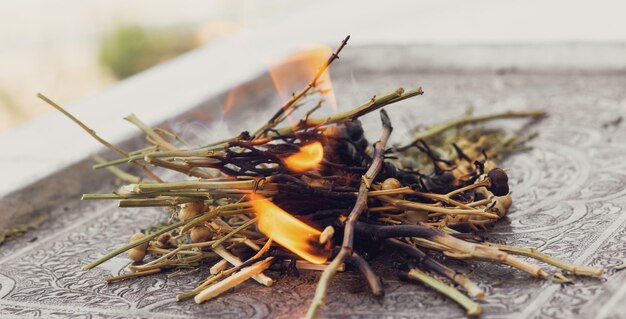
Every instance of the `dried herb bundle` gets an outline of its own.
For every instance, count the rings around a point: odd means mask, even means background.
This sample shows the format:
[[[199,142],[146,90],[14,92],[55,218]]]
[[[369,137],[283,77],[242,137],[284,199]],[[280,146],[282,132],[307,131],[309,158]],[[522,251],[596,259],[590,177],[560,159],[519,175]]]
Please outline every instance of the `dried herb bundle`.
[[[530,257],[576,275],[601,276],[603,269],[572,265],[531,249],[489,243],[476,233],[503,217],[511,206],[507,174],[495,162],[499,157],[523,149],[526,138],[466,125],[502,118],[539,118],[545,114],[541,111],[474,116],[470,114],[455,121],[423,130],[405,145],[387,145],[393,126],[384,110],[380,110],[383,134],[373,145],[365,138],[359,117],[399,101],[421,95],[422,89],[398,90],[372,98],[356,109],[326,117],[314,117],[322,102],[316,103],[297,121],[285,124],[297,109],[305,110],[307,99],[322,92],[318,80],[348,42],[347,37],[305,88],[290,99],[260,129],[193,149],[172,133],[146,125],[133,115],[126,119],[144,131],[150,146],[128,153],[108,143],[62,108],[40,94],[42,99],[61,111],[99,141],[123,157],[109,162],[97,156],[95,168],[108,168],[121,179],[130,182],[111,194],[84,194],[83,199],[118,200],[120,207],[164,206],[174,209],[171,222],[160,224],[132,236],[130,242],[84,267],[90,269],[125,251],[134,262],[126,275],[108,278],[109,282],[167,271],[177,276],[202,267],[210,267],[210,275],[194,289],[178,296],[178,300],[193,298],[200,304],[251,278],[266,287],[274,283],[267,270],[286,267],[323,271],[307,316],[313,318],[326,297],[328,285],[334,274],[347,263],[360,270],[375,296],[383,296],[382,281],[362,256],[372,248],[403,251],[406,258],[400,277],[427,285],[456,301],[471,315],[481,314],[481,307],[475,300],[484,298],[485,294],[469,277],[450,268],[432,256],[438,254],[457,259],[477,260],[508,265],[536,277],[548,277],[547,271],[514,256]],[[150,169],[154,166],[182,173],[193,178],[174,182],[165,182]],[[131,162],[146,174],[148,180],[132,175],[114,166]],[[568,279],[559,273],[554,280]]]

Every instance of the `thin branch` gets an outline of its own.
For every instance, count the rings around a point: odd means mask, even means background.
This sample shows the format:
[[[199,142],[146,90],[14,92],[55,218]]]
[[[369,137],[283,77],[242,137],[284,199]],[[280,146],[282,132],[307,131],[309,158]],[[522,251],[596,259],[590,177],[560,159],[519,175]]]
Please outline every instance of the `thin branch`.
[[[248,279],[268,268],[272,263],[274,259],[273,257],[269,257],[264,260],[243,269],[229,277],[214,285],[210,286],[199,293],[194,298],[195,302],[198,304],[218,296],[222,293],[242,283]]]
[[[125,279],[138,277],[145,276],[158,273],[161,272],[161,268],[153,268],[155,269],[150,269],[145,271],[141,271],[123,274],[121,275],[106,278],[107,283],[111,283],[117,281],[123,280]]]
[[[528,273],[536,277],[547,278],[547,273],[539,267],[518,259],[495,247],[473,243],[462,240],[433,227],[416,225],[403,225],[385,226],[373,225],[362,222],[357,222],[356,226],[358,233],[370,236],[372,239],[377,240],[388,238],[413,237],[418,237],[440,244],[429,248],[441,247],[444,255],[458,259],[471,259],[487,261],[506,264],[513,267]]]
[[[238,257],[232,254],[225,249],[221,246],[216,247],[212,250],[221,257],[226,260],[234,266],[238,266],[244,263]],[[253,274],[252,278],[259,283],[265,286],[272,286],[274,282],[272,278],[267,276],[262,271],[257,274]]]
[[[139,177],[132,174],[128,173],[117,167],[107,167],[106,169],[108,170],[117,177],[122,180],[128,182],[133,183],[137,183],[137,184],[142,182],[142,178]],[[99,164],[104,163],[107,161],[103,158],[95,154],[92,154],[91,157],[94,161],[95,162]]]
[[[383,131],[382,136],[379,141],[374,144],[374,153],[373,160],[366,174],[362,176],[358,197],[345,225],[343,243],[340,251],[323,273],[318,283],[314,298],[306,316],[308,318],[314,318],[317,311],[324,301],[330,280],[337,271],[340,265],[344,263],[345,259],[353,253],[354,230],[355,225],[362,212],[367,208],[367,194],[373,181],[380,171],[383,165],[385,148],[386,144],[393,129],[391,125],[390,120],[385,110],[381,110],[381,119],[383,126]]]
[[[442,207],[432,206],[427,204],[400,199],[390,197],[388,196],[382,195],[377,197],[385,202],[389,203],[397,207],[402,209],[413,210],[423,210],[438,213],[449,215],[470,215],[481,216],[496,220],[500,217],[496,214],[490,213],[485,211],[481,209],[457,209]]]
[[[227,234],[223,236],[214,243],[212,244],[211,248],[215,249],[219,246],[226,240],[234,235],[238,233],[242,230],[248,227],[253,224],[257,221],[257,218],[253,218],[244,223]]]
[[[577,275],[596,276],[601,276],[604,272],[603,268],[590,267],[570,264],[540,252],[533,248],[528,248],[516,247],[504,245],[485,242],[486,245],[495,247],[502,251],[535,259],[554,266]]]
[[[98,136],[95,131],[87,126],[59,105],[54,102],[42,94],[38,92],[37,97],[44,101],[59,111],[67,117],[78,125],[95,139],[102,144],[108,148],[114,151],[120,155],[125,158],[129,157],[127,153],[110,143]],[[163,182],[162,180],[141,163],[132,162],[137,166],[149,176],[149,177],[158,182]]]
[[[311,119],[307,119],[306,121],[301,121],[295,125],[281,128],[277,130],[280,135],[286,134],[294,131],[338,123],[348,120],[356,119],[364,115],[372,112],[385,106],[416,96],[424,94],[420,86],[417,88],[407,92],[401,88],[379,97],[374,97],[362,105],[358,107],[342,113],[335,114],[331,116]]]
[[[339,47],[329,58],[324,65],[321,66],[313,78],[307,86],[283,105],[269,120],[265,125],[252,134],[253,139],[265,134],[266,130],[273,128],[277,124],[277,120],[287,111],[292,107],[314,87],[317,85],[317,82],[323,73],[325,72],[332,62],[339,58],[339,54],[341,51],[347,44],[350,38],[349,34],[342,42]]]
[[[378,297],[383,296],[384,292],[381,279],[372,269],[371,267],[365,259],[355,252],[354,252],[345,260],[349,263],[357,267],[367,281],[370,288],[373,296]]]
[[[433,271],[457,284],[465,289],[472,296],[482,300],[485,296],[485,294],[477,285],[464,275],[455,271],[444,265],[438,262],[416,247],[396,239],[387,239],[386,242],[391,244],[396,247],[401,249],[409,255],[417,259],[418,263],[419,263],[429,270]]]
[[[418,141],[430,138],[450,129],[461,127],[465,125],[479,123],[497,119],[518,118],[530,117],[535,118],[539,118],[545,116],[545,111],[538,111],[516,112],[508,111],[510,112],[499,113],[481,116],[466,116],[447,123],[434,126],[413,136],[410,142],[404,145],[394,148],[398,151],[403,151],[415,145]]]
[[[159,134],[154,131],[155,130],[143,122],[136,116],[132,114],[124,118],[124,119],[130,122],[136,126],[140,129],[145,133],[147,137],[151,138],[155,143],[157,147],[167,149],[165,150],[174,151],[179,150],[179,148],[171,144],[160,136]]]
[[[468,316],[479,316],[482,312],[481,306],[477,303],[473,301],[454,288],[435,278],[430,276],[426,273],[417,268],[412,268],[406,276],[410,279],[416,280],[438,291],[458,303],[465,308]]]
[[[93,268],[118,255],[132,248],[142,244],[150,241],[160,235],[169,231],[185,225],[190,222],[196,218],[191,218],[186,220],[181,221],[162,228],[155,232],[145,236],[138,240],[134,241],[106,254],[97,260],[87,265],[82,268],[84,270],[88,270]]]

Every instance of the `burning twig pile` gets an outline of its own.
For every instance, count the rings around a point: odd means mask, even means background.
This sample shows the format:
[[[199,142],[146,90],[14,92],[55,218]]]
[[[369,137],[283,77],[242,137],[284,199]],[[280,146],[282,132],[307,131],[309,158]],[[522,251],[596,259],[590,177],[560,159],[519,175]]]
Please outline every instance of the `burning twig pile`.
[[[364,258],[374,248],[399,250],[406,257],[400,277],[420,282],[444,294],[465,307],[469,315],[481,314],[481,307],[474,299],[484,299],[484,293],[470,278],[447,267],[435,255],[505,264],[537,277],[548,277],[547,271],[514,255],[530,257],[577,275],[602,275],[602,269],[571,265],[533,250],[490,243],[472,232],[484,229],[505,215],[511,206],[507,174],[495,165],[494,158],[523,148],[524,140],[498,131],[464,126],[494,119],[520,117],[539,118],[544,112],[507,113],[478,117],[468,115],[458,120],[422,131],[406,145],[391,147],[387,143],[393,127],[385,111],[381,109],[382,135],[372,146],[365,138],[359,117],[388,105],[423,94],[421,87],[408,91],[401,89],[376,97],[348,112],[317,118],[313,116],[323,103],[317,103],[298,120],[288,125],[282,124],[304,105],[304,98],[323,92],[318,81],[346,44],[347,37],[305,89],[292,97],[258,130],[198,148],[180,147],[187,143],[168,131],[149,127],[132,115],[126,119],[144,131],[150,144],[147,148],[127,153],[104,141],[85,125],[47,98],[39,96],[68,116],[95,138],[122,156],[119,160],[109,161],[96,157],[96,168],[108,168],[119,177],[131,183],[110,194],[84,194],[83,199],[118,199],[120,207],[164,206],[173,208],[172,220],[131,236],[130,242],[83,268],[90,269],[125,251],[134,262],[126,275],[108,278],[108,282],[153,274],[168,270],[177,275],[203,267],[210,267],[211,275],[192,290],[177,296],[178,300],[193,298],[198,303],[212,299],[250,278],[262,285],[271,286],[274,280],[264,271],[274,268],[324,270],[307,317],[313,317],[324,301],[330,280],[348,262],[363,274],[375,296],[383,296],[383,283]],[[187,181],[165,182],[150,170],[152,165],[195,177]],[[152,180],[145,180],[113,167],[123,163],[134,163]],[[567,279],[560,273],[555,278]]]

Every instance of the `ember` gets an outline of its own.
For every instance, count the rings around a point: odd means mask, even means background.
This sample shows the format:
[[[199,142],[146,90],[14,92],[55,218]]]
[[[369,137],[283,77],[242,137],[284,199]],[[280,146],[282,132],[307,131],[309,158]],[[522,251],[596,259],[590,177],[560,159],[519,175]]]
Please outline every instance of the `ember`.
[[[372,145],[365,137],[359,117],[400,101],[422,95],[421,87],[406,91],[401,89],[373,97],[350,111],[317,117],[313,116],[325,103],[308,104],[314,97],[327,94],[329,89],[318,86],[323,82],[329,83],[327,69],[348,42],[348,37],[314,74],[311,82],[290,98],[256,131],[246,132],[226,140],[190,149],[174,134],[161,129],[153,129],[132,115],[126,119],[143,130],[150,146],[128,153],[103,140],[84,124],[46,97],[39,96],[79,125],[100,142],[117,153],[123,158],[109,161],[97,158],[96,169],[130,162],[137,166],[150,181],[114,168],[110,170],[128,184],[109,194],[84,194],[83,199],[117,199],[121,207],[166,206],[174,212],[170,221],[134,235],[131,242],[83,267],[88,270],[126,251],[137,262],[129,266],[132,272],[106,279],[110,282],[168,271],[179,273],[187,269],[208,268],[211,274],[194,289],[176,296],[179,301],[192,298],[199,303],[212,299],[249,279],[270,287],[274,280],[267,274],[275,268],[291,267],[323,271],[307,317],[314,317],[324,301],[330,281],[344,264],[353,265],[365,278],[374,296],[383,296],[384,288],[380,279],[363,257],[398,251],[402,259],[398,277],[420,282],[444,294],[465,308],[469,316],[482,312],[479,302],[486,295],[471,278],[450,268],[426,251],[452,258],[504,264],[539,278],[548,277],[548,271],[514,256],[529,257],[576,275],[600,276],[602,269],[569,264],[531,249],[487,242],[479,233],[506,215],[512,203],[506,172],[495,165],[500,156],[523,150],[525,139],[496,130],[467,125],[503,118],[538,118],[544,115],[543,111],[513,112],[483,116],[471,115],[421,131],[404,145],[388,146],[393,126],[384,109],[380,111],[382,130],[379,140]],[[166,183],[151,170],[154,166],[182,173],[192,179]],[[569,280],[562,273],[554,273],[560,283]],[[305,114],[295,117],[298,110],[306,110]]]

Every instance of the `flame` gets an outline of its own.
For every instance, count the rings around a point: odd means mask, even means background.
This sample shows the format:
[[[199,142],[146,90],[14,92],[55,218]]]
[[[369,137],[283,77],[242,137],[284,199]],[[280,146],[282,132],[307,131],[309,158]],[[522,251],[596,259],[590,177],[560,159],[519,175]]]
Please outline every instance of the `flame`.
[[[231,89],[228,94],[224,103],[223,110],[223,114],[226,114],[230,112],[230,111],[233,107],[235,103],[236,91],[238,90],[235,88],[236,89]]]
[[[261,232],[285,248],[312,263],[321,264],[325,262],[329,258],[331,245],[328,240],[325,245],[319,244],[319,239],[321,232],[296,218],[291,215],[260,195],[256,194],[250,194],[252,207],[257,216],[258,220],[257,226]]]
[[[283,160],[287,167],[293,171],[300,172],[306,171],[317,167],[322,160],[324,155],[323,145],[319,142],[313,142],[313,143],[300,147],[299,151],[287,157]]]
[[[229,113],[234,109],[237,104],[239,99],[240,99],[242,94],[244,91],[244,87],[242,86],[236,86],[228,92],[222,109],[222,115],[225,115]]]
[[[309,83],[317,73],[320,67],[324,66],[333,51],[328,47],[316,47],[316,48],[295,53],[278,63],[273,65],[269,68],[269,73],[281,99],[285,102],[290,99],[293,93],[299,91]],[[317,87],[328,91],[324,96],[327,103],[336,111],[336,101],[335,96],[332,90],[332,85],[328,69],[319,78]]]

